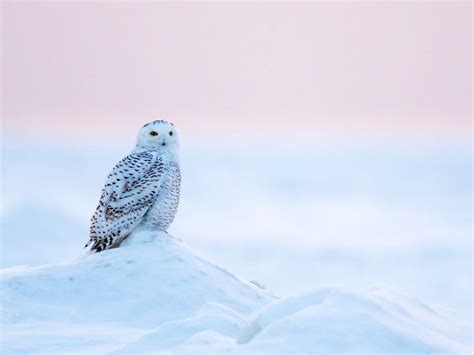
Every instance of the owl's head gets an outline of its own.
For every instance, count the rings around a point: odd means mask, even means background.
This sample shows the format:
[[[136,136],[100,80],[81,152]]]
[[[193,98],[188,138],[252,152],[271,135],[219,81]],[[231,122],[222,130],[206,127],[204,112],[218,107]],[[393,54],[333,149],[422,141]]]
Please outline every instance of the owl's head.
[[[163,120],[155,120],[144,125],[140,130],[137,139],[136,147],[143,148],[178,148],[179,144],[178,135],[177,131],[173,124],[167,121]]]

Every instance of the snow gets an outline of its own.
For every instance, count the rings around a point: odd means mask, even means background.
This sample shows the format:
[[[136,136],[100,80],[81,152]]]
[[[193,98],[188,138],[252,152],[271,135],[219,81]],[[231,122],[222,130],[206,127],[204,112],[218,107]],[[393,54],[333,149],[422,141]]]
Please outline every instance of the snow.
[[[257,312],[243,327],[237,339],[237,343],[248,344],[244,349],[250,352],[279,352],[354,353],[393,353],[468,352],[469,346],[469,323],[458,322],[455,318],[445,315],[421,302],[396,293],[386,286],[363,290],[352,290],[345,288],[337,288],[321,289],[302,296],[286,299]]]
[[[39,204],[25,204],[5,213],[2,219],[2,249],[9,252],[2,253],[1,263],[2,267],[22,265],[26,262],[31,266],[64,261],[76,257],[81,247],[85,244],[84,237],[87,233],[87,227],[79,220],[70,216],[60,209]],[[19,237],[31,235],[31,239]],[[70,242],[64,243],[65,236]]]
[[[7,143],[4,150],[3,193],[1,209],[1,262],[3,269],[1,279],[2,332],[1,353],[134,353],[138,352],[189,353],[362,352],[471,353],[472,276],[471,149],[449,147],[333,146],[278,147],[263,144],[243,150],[242,145],[216,147],[182,146],[183,184],[180,206],[169,236],[137,232],[125,247],[78,259],[78,253],[88,239],[88,223],[107,173],[128,148],[106,149],[103,142],[96,147],[85,144],[54,146]],[[291,162],[291,169],[282,169],[282,162]]]
[[[15,267],[2,270],[2,353],[42,353],[57,352],[78,353],[93,352],[97,353],[220,352],[242,353],[303,352],[408,352],[419,353],[442,352],[468,352],[470,345],[470,325],[451,313],[432,307],[384,286],[355,291],[345,287],[322,288],[304,295],[280,299],[253,283],[244,280],[200,256],[180,240],[166,233],[154,233],[142,230],[135,232],[125,246],[64,263],[32,267]]]
[[[141,330],[167,322],[191,317],[208,303],[215,303],[222,308],[237,309],[240,314],[247,315],[273,298],[270,294],[200,257],[181,242],[164,233],[153,235],[145,231],[136,233],[136,240],[123,247],[96,254],[68,263],[33,267],[9,268],[2,271],[2,294],[3,316],[2,323],[5,340],[4,348],[7,352],[36,351],[47,352],[56,350],[59,343],[63,345],[62,351],[87,351],[91,345],[102,347],[110,341],[108,333],[126,332],[124,328],[135,328],[131,335]],[[95,334],[92,338],[83,332],[91,327],[97,329],[107,329],[103,337]],[[69,333],[56,335],[56,330],[74,324]],[[18,339],[31,339],[27,345]],[[35,337],[42,334],[37,344]],[[114,340],[109,346],[117,345]]]

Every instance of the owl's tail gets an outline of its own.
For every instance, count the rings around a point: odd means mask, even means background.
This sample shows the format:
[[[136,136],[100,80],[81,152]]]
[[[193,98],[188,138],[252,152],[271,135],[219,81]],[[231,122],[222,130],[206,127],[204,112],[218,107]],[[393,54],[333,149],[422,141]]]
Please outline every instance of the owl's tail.
[[[88,244],[86,244],[82,250],[72,261],[79,261],[94,253],[89,246],[89,242]]]
[[[78,257],[79,260],[84,258],[98,251],[94,248],[98,242],[91,239],[85,244],[80,255]]]

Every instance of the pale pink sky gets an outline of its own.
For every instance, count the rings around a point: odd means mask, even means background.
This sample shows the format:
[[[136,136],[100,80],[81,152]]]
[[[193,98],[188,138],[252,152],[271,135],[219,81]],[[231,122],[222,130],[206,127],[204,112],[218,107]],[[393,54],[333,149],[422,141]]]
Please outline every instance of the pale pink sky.
[[[5,128],[32,134],[61,131],[66,135],[79,132],[112,133],[116,130],[135,132],[138,125],[155,118],[170,118],[184,131],[201,133],[216,130],[230,134],[252,131],[259,134],[288,129],[307,133],[340,134],[386,134],[469,138],[471,130],[471,2],[355,3],[267,3],[8,3],[2,2],[2,116]]]

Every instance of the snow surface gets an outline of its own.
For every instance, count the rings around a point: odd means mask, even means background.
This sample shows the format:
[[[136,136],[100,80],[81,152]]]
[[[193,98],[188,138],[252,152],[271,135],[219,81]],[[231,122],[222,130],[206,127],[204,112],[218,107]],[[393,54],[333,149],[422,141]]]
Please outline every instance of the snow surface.
[[[238,310],[243,314],[248,314],[269,301],[272,297],[251,283],[240,280],[232,274],[201,258],[177,240],[165,234],[152,236],[143,231],[135,235],[139,242],[125,247],[91,255],[74,262],[30,268],[26,267],[15,267],[2,270],[2,298],[3,314],[2,325],[5,329],[5,351],[10,352],[26,351],[45,352],[57,350],[58,343],[63,344],[62,351],[78,351],[78,347],[83,350],[97,350],[89,347],[107,343],[99,334],[91,339],[82,332],[90,327],[102,329],[109,325],[115,326],[112,332],[124,331],[123,327],[145,329],[165,322],[189,317],[210,301]],[[50,331],[50,335],[42,335],[39,343],[33,341],[25,345],[22,340],[18,343],[15,339],[39,335]],[[68,326],[74,324],[77,330],[58,337],[53,330]]]
[[[138,231],[123,247],[84,257],[67,263],[32,267],[13,267],[2,270],[2,353],[137,353],[166,353],[227,352],[234,353],[355,352],[468,353],[470,348],[470,325],[449,312],[432,307],[386,287],[375,287],[364,290],[352,290],[344,287],[320,289],[302,296],[279,299],[253,283],[244,280],[208,261],[189,248],[181,241],[167,234]]]
[[[200,256],[177,239],[138,233],[128,246],[78,260],[77,253],[87,241],[89,219],[97,203],[104,177],[129,147],[109,147],[110,143],[52,145],[11,141],[4,147],[3,194],[1,204],[1,263],[3,268],[1,289],[2,327],[1,353],[115,353],[156,352],[193,354],[200,352],[260,353],[291,352],[437,352],[472,353],[470,320],[472,309],[472,147],[385,145],[318,144],[303,146],[264,143],[246,147],[242,145],[182,146],[183,188],[178,214],[170,230],[206,256]],[[252,282],[248,282],[215,266],[222,265]],[[282,169],[282,162],[291,162],[290,169]],[[267,290],[257,287],[265,283]],[[381,283],[386,286],[367,287]]]
[[[345,142],[305,145],[263,142],[259,144],[224,144],[217,146],[183,145],[181,153],[183,181],[178,213],[169,232],[181,238],[218,265],[223,265],[249,280],[257,279],[279,295],[288,296],[312,291],[315,284],[320,287],[337,284],[359,287],[381,282],[396,285],[424,300],[466,314],[471,314],[472,284],[472,147],[401,145],[363,145]],[[129,145],[124,140],[119,147],[111,145],[116,140],[86,144],[34,142],[9,141],[4,145],[3,196],[1,203],[1,267],[24,265],[36,266],[64,261],[74,257],[87,240],[90,217],[95,209],[105,177],[134,142],[131,135]],[[290,168],[283,168],[287,162],[291,162]]]

